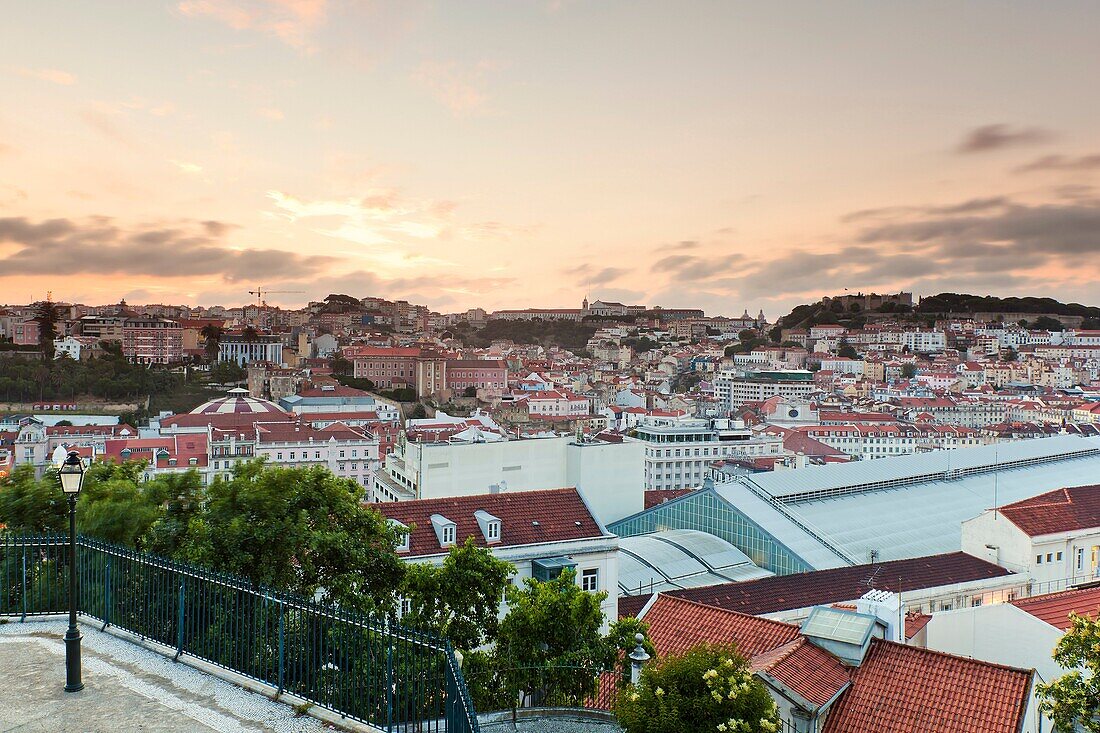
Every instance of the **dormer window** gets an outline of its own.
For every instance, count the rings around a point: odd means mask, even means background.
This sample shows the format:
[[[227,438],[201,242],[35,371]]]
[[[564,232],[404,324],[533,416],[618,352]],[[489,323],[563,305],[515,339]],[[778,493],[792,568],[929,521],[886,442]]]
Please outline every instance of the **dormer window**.
[[[433,514],[430,519],[441,547],[447,547],[454,546],[456,542],[457,527],[455,523],[447,518],[439,514]]]
[[[395,548],[397,552],[407,552],[410,548],[410,539],[411,533],[408,526],[396,520],[390,519],[389,522],[398,532],[398,542]]]
[[[493,515],[483,510],[478,510],[473,514],[477,520],[486,544],[494,544],[501,542],[501,520]]]

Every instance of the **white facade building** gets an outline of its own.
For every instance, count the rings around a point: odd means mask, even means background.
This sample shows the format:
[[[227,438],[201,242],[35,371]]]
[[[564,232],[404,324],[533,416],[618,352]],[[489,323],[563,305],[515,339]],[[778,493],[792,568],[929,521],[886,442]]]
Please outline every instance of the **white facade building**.
[[[467,496],[487,493],[495,487],[512,492],[576,486],[600,521],[606,523],[640,511],[644,508],[644,447],[640,442],[628,439],[616,443],[599,440],[579,442],[570,436],[484,442],[411,442],[401,433],[393,452],[386,457],[384,467],[374,479],[374,500],[383,502]]]
[[[732,458],[751,458],[783,455],[783,441],[781,437],[769,435],[755,435],[739,421],[725,420],[693,420],[664,425],[639,425],[634,436],[645,445],[645,490],[691,488],[700,486],[709,474],[709,466],[714,462]]]

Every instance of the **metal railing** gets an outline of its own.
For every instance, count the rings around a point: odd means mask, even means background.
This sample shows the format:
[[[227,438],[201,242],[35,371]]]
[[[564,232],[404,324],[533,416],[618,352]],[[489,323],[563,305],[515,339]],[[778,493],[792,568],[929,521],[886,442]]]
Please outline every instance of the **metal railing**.
[[[375,621],[362,615],[251,584],[247,581],[87,538],[80,538],[77,565],[80,614],[174,650],[174,659],[187,655],[259,681],[338,714],[388,731],[436,733],[478,733],[479,726],[463,675],[448,641],[427,633]],[[58,536],[0,536],[0,616],[27,617],[65,612],[69,604],[67,538]]]
[[[498,712],[511,710],[514,719],[519,708],[565,708],[610,711],[618,688],[619,672],[595,666],[561,665],[515,667],[502,669],[467,670],[466,679],[478,710],[484,713]]]

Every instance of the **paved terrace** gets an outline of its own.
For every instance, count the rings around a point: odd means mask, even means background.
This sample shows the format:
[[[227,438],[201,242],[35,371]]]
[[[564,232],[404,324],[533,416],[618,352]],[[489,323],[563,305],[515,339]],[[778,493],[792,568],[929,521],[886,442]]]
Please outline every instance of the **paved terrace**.
[[[82,623],[83,680],[86,688],[77,694],[63,692],[65,671],[63,636],[68,624],[64,621],[29,621],[25,623],[0,623],[0,733],[56,733],[60,731],[78,731],[82,733],[115,733],[127,731],[206,732],[278,731],[282,733],[309,733],[332,729],[313,717],[296,715],[294,708],[237,686],[93,627]]]

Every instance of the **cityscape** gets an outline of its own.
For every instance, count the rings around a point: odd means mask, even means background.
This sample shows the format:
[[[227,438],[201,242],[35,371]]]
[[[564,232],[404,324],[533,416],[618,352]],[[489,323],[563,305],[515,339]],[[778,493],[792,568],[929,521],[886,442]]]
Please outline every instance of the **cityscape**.
[[[288,731],[678,733],[1054,733],[1100,732],[1100,200],[1099,98],[1067,91],[1097,75],[1095,7],[1066,2],[1044,8],[825,6],[583,3],[362,3],[331,0],[185,0],[101,11],[59,1],[13,11],[0,81],[26,112],[0,111],[0,549],[0,731]],[[63,17],[118,44],[93,60],[91,38],[51,25]]]

